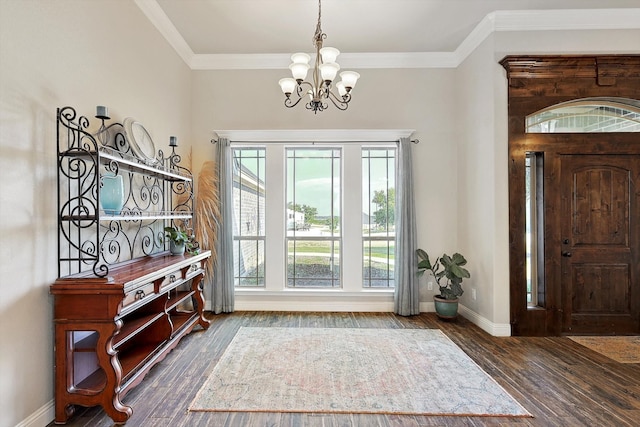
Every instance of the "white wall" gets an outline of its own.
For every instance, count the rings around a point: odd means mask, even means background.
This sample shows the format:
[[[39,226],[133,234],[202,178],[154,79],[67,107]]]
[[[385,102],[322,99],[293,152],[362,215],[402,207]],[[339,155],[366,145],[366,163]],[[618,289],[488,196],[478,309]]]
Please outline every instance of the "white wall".
[[[133,116],[145,124],[159,148],[166,147],[170,134],[188,141],[190,134],[190,71],[133,2],[105,0],[10,1],[2,0],[0,4],[0,172],[0,295],[0,344],[0,426],[13,426],[21,422],[44,426],[53,419],[51,404],[53,397],[53,349],[52,298],[49,294],[49,285],[57,278],[56,135],[56,107],[70,105],[93,119],[96,105],[109,105],[112,118],[120,120],[126,116]]]
[[[459,215],[458,227],[459,237],[459,249],[466,257],[473,276],[466,281],[465,293],[461,299],[464,305],[478,314],[495,322],[494,302],[496,284],[494,261],[502,241],[494,234],[499,227],[508,225],[508,213],[496,206],[497,199],[507,188],[505,180],[500,180],[496,173],[506,161],[506,150],[504,158],[497,159],[493,153],[496,151],[494,97],[493,77],[497,63],[485,59],[493,57],[493,34],[484,41],[456,71],[458,86],[457,100],[460,125],[458,150],[459,160],[459,185],[458,189]],[[500,321],[508,323],[508,317],[501,316]],[[472,297],[474,288],[477,296],[475,301]],[[505,305],[508,316],[508,298]],[[507,256],[505,265],[509,266]]]
[[[435,253],[455,250],[457,235],[457,199],[454,192],[457,180],[456,147],[456,130],[459,126],[454,103],[454,74],[452,69],[398,69],[388,70],[368,69],[361,72],[362,76],[354,90],[352,103],[345,112],[331,108],[315,115],[300,105],[290,110],[283,105],[284,96],[276,82],[287,73],[283,70],[207,71],[194,72],[192,99],[194,147],[194,168],[199,169],[199,163],[213,157],[214,146],[209,143],[215,131],[225,130],[338,129],[415,129],[414,137],[421,141],[414,147],[414,178],[417,186],[416,205],[418,219],[418,243],[428,252]],[[284,305],[273,306],[273,295],[257,304],[268,309],[309,308],[308,302],[311,297],[308,293],[297,301],[288,302],[292,295],[279,296]],[[319,299],[315,309],[336,310],[362,309],[365,305],[345,304],[341,296],[335,300]],[[243,310],[257,305],[255,291],[250,298],[236,294],[236,306]],[[388,296],[385,305],[378,305],[381,296],[375,295],[369,307],[373,309],[392,308],[393,296]],[[422,300],[429,301],[433,293],[422,289]],[[359,302],[367,299],[363,295]]]

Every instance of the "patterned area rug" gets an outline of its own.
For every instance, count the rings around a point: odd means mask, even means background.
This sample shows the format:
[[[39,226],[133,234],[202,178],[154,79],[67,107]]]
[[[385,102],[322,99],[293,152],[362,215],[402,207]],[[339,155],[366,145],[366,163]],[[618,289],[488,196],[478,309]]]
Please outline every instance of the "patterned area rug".
[[[363,413],[449,415],[532,416],[457,346],[439,330],[419,329],[388,330],[383,329],[305,328],[243,328],[239,330],[190,406],[189,411],[202,411]]]
[[[570,339],[586,347],[620,363],[640,363],[640,336],[569,336]]]

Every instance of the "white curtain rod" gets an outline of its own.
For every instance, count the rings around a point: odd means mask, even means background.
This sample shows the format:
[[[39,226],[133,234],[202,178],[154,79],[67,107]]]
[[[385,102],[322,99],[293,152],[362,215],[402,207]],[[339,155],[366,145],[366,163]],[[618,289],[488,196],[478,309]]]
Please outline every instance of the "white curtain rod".
[[[379,142],[394,143],[403,138],[410,138],[415,131],[412,129],[310,129],[266,130],[218,130],[212,131],[214,140],[221,138],[225,138],[232,142],[245,143],[260,143],[275,142],[279,143],[300,142],[310,142],[323,143],[327,142],[340,143],[356,142],[357,143],[372,143]]]

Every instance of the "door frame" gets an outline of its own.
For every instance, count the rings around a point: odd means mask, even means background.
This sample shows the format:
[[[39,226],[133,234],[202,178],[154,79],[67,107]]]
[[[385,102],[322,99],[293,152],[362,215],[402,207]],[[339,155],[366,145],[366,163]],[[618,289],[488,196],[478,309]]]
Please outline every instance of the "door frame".
[[[525,214],[525,158],[527,152],[544,153],[544,189],[559,187],[560,173],[560,155],[567,154],[640,154],[640,138],[637,134],[621,133],[606,133],[607,142],[602,142],[602,134],[527,134],[525,123],[526,116],[547,107],[571,100],[589,97],[619,97],[637,99],[640,89],[640,55],[586,55],[582,56],[508,56],[499,62],[506,69],[508,84],[508,123],[509,219],[510,320],[513,336],[557,336],[562,334],[561,266],[559,262],[546,262],[544,270],[546,287],[542,293],[543,297],[537,307],[528,307],[526,291]],[[559,254],[561,250],[561,233],[560,226],[544,219],[545,259],[550,259],[549,254]],[[545,191],[543,217],[553,218],[561,204],[559,191]]]

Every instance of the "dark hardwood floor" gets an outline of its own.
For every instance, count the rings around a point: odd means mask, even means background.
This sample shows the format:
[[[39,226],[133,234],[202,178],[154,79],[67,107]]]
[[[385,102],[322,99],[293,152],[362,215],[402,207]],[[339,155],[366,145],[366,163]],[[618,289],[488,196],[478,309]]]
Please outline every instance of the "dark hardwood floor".
[[[564,337],[535,338],[529,337],[492,337],[470,322],[460,317],[456,322],[439,321],[433,312],[411,317],[402,317],[387,313],[313,313],[239,312],[231,314],[208,316],[213,321],[208,331],[197,331],[187,336],[167,358],[152,370],[142,383],[125,397],[124,403],[133,407],[133,414],[126,425],[131,427],[256,426],[309,426],[336,427],[359,426],[369,427],[384,426],[640,426],[640,364],[619,364]],[[535,418],[481,417],[445,417],[347,414],[237,413],[188,413],[186,409],[240,326],[402,328],[439,328],[459,346],[532,414]],[[67,425],[94,427],[114,425],[111,420],[99,407],[78,409]]]

